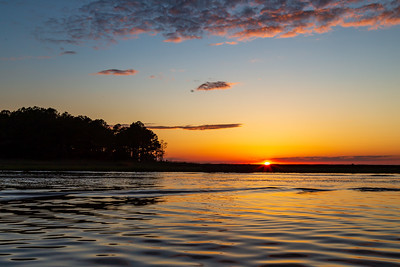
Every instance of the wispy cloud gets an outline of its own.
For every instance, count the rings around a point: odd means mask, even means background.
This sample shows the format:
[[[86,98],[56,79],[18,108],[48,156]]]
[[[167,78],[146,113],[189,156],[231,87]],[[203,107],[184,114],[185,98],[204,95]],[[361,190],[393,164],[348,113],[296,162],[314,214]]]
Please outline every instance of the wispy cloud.
[[[366,27],[371,30],[400,24],[400,1],[392,0],[349,0],[284,0],[280,1],[272,0],[267,1],[235,0],[177,1],[141,0],[134,1],[122,0],[105,1],[101,0],[93,0],[82,6],[76,14],[60,18],[51,18],[39,33],[39,39],[60,43],[79,44],[90,40],[103,41],[107,43],[112,43],[120,40],[134,38],[143,33],[154,35],[162,34],[167,42],[180,42],[192,39],[199,39],[205,36],[220,36],[233,40],[232,43],[224,42],[219,44],[232,44],[239,41],[246,41],[258,38],[268,38],[272,37],[287,38],[303,35],[318,34],[330,31],[335,27]]]
[[[174,129],[193,130],[210,130],[225,129],[241,127],[242,125],[243,124],[239,124],[235,123],[237,124],[219,124],[201,125],[195,126],[191,125],[181,126],[160,126],[146,125],[147,128],[152,129],[157,129],[161,130],[168,129]]]
[[[75,51],[64,51],[59,54],[61,55],[74,55],[78,53]]]
[[[163,74],[165,73],[157,73],[159,74],[154,74],[149,76],[150,79],[167,80],[170,80]]]
[[[110,69],[106,70],[100,71],[96,73],[93,74],[96,75],[110,75],[121,76],[134,75],[138,73],[138,71],[133,69],[122,70],[116,69]]]
[[[213,43],[209,45],[212,46],[219,46],[227,44],[228,45],[235,45],[239,43],[235,41],[231,41],[233,42],[227,42]]]
[[[218,81],[216,82],[207,82],[202,84],[195,89],[198,91],[202,91],[217,90],[221,90],[233,88],[231,87],[236,84],[238,83],[230,83],[222,81]]]
[[[166,82],[174,81],[175,80],[174,76],[169,75],[168,73],[166,74],[162,72],[161,72],[157,74],[153,74],[147,77],[150,79],[153,79],[162,80]]]

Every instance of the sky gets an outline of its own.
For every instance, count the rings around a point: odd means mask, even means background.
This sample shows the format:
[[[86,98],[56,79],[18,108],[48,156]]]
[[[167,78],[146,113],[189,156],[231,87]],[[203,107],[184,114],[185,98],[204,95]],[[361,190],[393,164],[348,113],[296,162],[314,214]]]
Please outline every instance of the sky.
[[[157,0],[0,0],[0,110],[15,110],[22,107],[50,107],[76,115],[84,115],[94,119],[103,119],[109,124],[129,124],[140,120],[167,143],[165,160],[172,161],[223,163],[260,163],[266,161],[276,163],[383,164],[400,164],[400,1],[350,0],[265,0],[202,0],[161,1]]]

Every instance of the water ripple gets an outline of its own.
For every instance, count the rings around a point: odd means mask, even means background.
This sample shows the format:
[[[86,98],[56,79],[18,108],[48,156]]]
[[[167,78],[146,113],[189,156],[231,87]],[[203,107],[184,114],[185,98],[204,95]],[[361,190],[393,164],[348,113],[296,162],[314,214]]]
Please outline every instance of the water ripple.
[[[345,266],[400,266],[400,238],[399,175],[382,176],[370,175],[264,174],[133,173],[62,172],[0,172],[0,266],[71,266],[75,265],[124,266],[318,266],[326,265]]]

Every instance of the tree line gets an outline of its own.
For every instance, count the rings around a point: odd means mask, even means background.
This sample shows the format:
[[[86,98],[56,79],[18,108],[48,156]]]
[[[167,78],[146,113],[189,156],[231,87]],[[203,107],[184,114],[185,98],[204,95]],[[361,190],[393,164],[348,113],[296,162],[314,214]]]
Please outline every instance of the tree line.
[[[0,113],[0,158],[53,159],[128,159],[140,162],[147,161],[161,161],[165,153],[165,142],[159,140],[154,132],[146,128],[142,122],[138,121],[133,123],[128,127],[118,124],[111,127],[102,119],[93,120],[85,116],[74,116],[66,112],[61,114],[53,108],[25,107],[12,112],[3,109]]]

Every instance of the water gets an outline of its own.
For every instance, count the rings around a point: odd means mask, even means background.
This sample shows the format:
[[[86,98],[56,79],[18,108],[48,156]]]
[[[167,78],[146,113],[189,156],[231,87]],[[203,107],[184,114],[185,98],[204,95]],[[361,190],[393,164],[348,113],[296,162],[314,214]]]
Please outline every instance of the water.
[[[0,266],[224,266],[400,266],[400,175],[348,174],[273,174],[269,173],[249,174],[89,172],[0,172]]]

